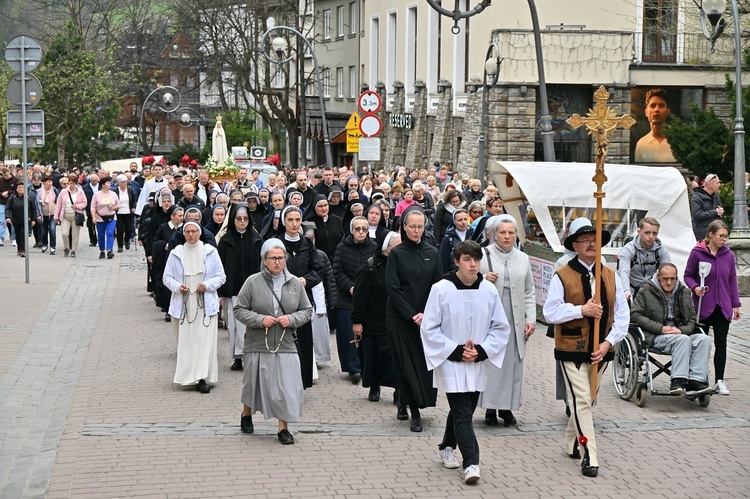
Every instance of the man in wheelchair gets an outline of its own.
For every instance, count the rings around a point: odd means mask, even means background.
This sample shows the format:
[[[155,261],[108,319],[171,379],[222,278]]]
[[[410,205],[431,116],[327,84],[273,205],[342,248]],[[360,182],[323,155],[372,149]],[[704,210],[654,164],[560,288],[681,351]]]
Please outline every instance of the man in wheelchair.
[[[643,331],[647,347],[655,349],[666,355],[672,355],[670,394],[677,395],[695,396],[710,393],[712,390],[707,383],[711,345],[709,337],[696,327],[696,318],[690,290],[676,278],[678,274],[675,264],[662,262],[655,275],[642,286],[631,309],[631,321],[639,326]]]

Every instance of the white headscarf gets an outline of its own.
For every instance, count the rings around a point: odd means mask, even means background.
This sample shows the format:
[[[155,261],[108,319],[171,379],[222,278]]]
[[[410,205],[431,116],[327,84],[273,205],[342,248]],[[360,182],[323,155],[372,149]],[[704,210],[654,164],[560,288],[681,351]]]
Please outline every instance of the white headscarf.
[[[203,274],[205,271],[205,266],[204,262],[205,258],[204,251],[204,245],[202,241],[198,240],[195,244],[191,244],[186,241],[183,247],[183,259],[184,275],[194,275]],[[199,223],[192,221],[188,221],[183,224],[182,228],[184,232],[185,227],[190,226],[197,228],[200,234],[202,233],[202,229]]]

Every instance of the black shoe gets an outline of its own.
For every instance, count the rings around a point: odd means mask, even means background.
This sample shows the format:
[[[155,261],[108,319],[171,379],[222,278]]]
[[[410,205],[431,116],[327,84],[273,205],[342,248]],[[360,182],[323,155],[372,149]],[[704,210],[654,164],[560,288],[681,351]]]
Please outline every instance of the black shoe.
[[[397,419],[402,421],[410,419],[409,418],[409,417],[406,406],[399,403],[398,405],[397,414]]]
[[[99,259],[103,259],[105,258],[105,254],[102,250],[99,255]]]
[[[90,242],[89,246],[92,247],[94,247],[98,244],[95,242]]]
[[[484,420],[486,425],[491,426],[498,426],[498,420],[496,411],[493,409],[488,409],[486,411]]]
[[[110,250],[108,250],[107,253],[107,259],[111,259],[114,258],[114,253]]]
[[[203,394],[209,393],[211,391],[211,387],[204,381],[206,380],[200,380],[197,386],[197,391]]]
[[[597,466],[591,466],[583,465],[582,468],[582,473],[584,476],[591,477],[597,477],[598,475],[598,471],[599,467]]]
[[[126,250],[130,250],[130,243],[128,242],[125,243],[125,248]]]
[[[117,251],[118,253],[122,253],[123,252],[123,248],[122,247],[118,247]]]
[[[279,442],[283,445],[287,445],[294,444],[294,438],[290,432],[286,429],[280,431],[277,435]]]
[[[689,380],[686,386],[685,395],[688,396],[694,396],[708,394],[713,391],[713,387],[711,387],[706,383],[693,380]]]
[[[413,432],[422,432],[423,430],[422,422],[420,417],[415,417],[417,418],[413,418],[411,423],[410,430]]]
[[[517,424],[517,421],[513,414],[510,410],[498,410],[498,416],[503,419],[505,426],[513,426]]]
[[[669,394],[672,395],[685,395],[685,389],[687,385],[687,380],[683,378],[674,378],[671,380]]]
[[[242,433],[251,434],[254,432],[254,427],[252,419],[252,415],[241,415],[240,426]]]
[[[393,405],[398,405],[398,401],[400,396],[399,390],[397,389],[395,389],[393,395]]]
[[[239,371],[243,370],[243,366],[242,359],[239,359],[239,358],[234,360],[234,362],[230,368],[231,370],[235,371]]]
[[[374,386],[370,388],[368,396],[368,400],[372,402],[378,402],[380,399],[380,387],[378,386]]]
[[[42,248],[43,244],[39,242],[40,243],[35,243],[35,246],[34,244],[33,248]]]
[[[357,385],[361,380],[361,374],[359,373],[352,373],[354,374],[350,374],[350,379],[352,383],[352,384]]]
[[[171,322],[171,315],[168,313],[166,313],[164,318],[165,322]]]
[[[574,443],[574,447],[572,453],[568,455],[570,458],[575,459],[580,459],[581,455],[580,453],[578,441],[576,440]]]

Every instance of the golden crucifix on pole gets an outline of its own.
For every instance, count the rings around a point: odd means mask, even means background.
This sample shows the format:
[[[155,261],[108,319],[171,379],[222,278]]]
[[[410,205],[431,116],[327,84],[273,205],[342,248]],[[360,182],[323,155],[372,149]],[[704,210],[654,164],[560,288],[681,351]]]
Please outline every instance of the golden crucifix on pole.
[[[604,169],[604,164],[609,146],[608,135],[618,128],[628,129],[635,123],[634,119],[627,114],[617,118],[614,109],[606,106],[610,95],[603,85],[594,94],[597,103],[594,109],[589,109],[585,119],[574,113],[566,122],[575,129],[585,126],[589,135],[596,136],[596,163],[595,174],[592,179],[597,188],[594,194],[596,201],[596,213],[595,217],[596,241],[595,280],[594,298],[596,303],[601,303],[601,266],[602,226],[602,200],[605,196],[602,188],[607,179]],[[598,367],[591,369],[591,376],[590,380],[592,401],[597,397]],[[599,349],[600,318],[595,318],[594,323],[593,352]]]

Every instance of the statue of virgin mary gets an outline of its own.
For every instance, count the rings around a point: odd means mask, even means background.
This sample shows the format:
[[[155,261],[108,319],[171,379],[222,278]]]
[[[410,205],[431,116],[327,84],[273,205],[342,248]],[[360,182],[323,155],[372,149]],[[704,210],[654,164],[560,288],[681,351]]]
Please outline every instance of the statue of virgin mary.
[[[212,136],[212,158],[219,164],[225,164],[227,160],[228,156],[226,137],[222,124],[222,118],[219,114],[216,119],[216,124]]]

